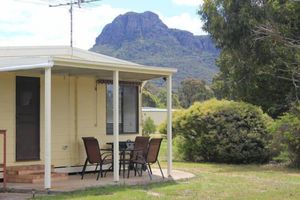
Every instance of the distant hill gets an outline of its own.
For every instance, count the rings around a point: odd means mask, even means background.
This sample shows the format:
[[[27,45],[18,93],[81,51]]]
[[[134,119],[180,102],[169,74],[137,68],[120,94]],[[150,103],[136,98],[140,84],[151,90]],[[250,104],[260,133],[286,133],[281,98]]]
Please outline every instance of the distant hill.
[[[123,15],[116,17],[113,22],[105,26],[101,34],[96,39],[96,43],[90,50],[92,51],[142,64],[156,66],[178,68],[178,73],[174,76],[175,86],[182,80],[189,77],[201,79],[209,83],[211,82],[212,78],[218,71],[218,69],[215,64],[215,60],[219,53],[209,36],[205,35],[201,36],[195,36],[190,32],[181,30],[168,28],[159,18],[157,14],[147,11],[149,12],[139,13],[129,12]]]

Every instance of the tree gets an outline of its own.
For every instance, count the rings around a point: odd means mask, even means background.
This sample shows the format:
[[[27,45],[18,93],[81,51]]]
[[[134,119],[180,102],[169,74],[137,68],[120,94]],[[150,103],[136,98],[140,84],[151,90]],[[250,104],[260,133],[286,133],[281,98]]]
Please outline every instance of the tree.
[[[255,36],[255,40],[268,40],[281,46],[286,51],[294,50],[296,58],[292,61],[296,62],[289,62],[292,60],[281,58],[279,54],[279,57],[281,62],[285,64],[286,70],[290,76],[284,77],[278,77],[278,78],[291,81],[294,87],[296,100],[299,101],[300,77],[300,33],[300,2],[297,4],[291,4],[291,2],[287,2],[286,4],[282,4],[282,2],[272,1],[272,3],[268,4],[268,8],[266,12],[268,16],[266,21],[264,24],[258,25],[254,32]]]
[[[157,94],[159,90],[159,88],[155,85],[152,83],[148,82],[143,88],[142,91],[142,106],[145,107],[154,107],[159,108],[164,107],[163,103],[162,105],[160,99],[154,94]]]
[[[157,96],[154,95],[150,92],[146,90],[143,90],[142,93],[142,106],[145,107],[155,107],[159,108],[164,106],[162,105],[161,105],[160,101],[157,97]]]
[[[165,88],[161,88],[158,93],[157,96],[160,100],[160,101],[164,108],[168,107],[167,106],[167,90]],[[172,107],[175,108],[181,108],[181,107],[178,95],[177,93],[173,91],[172,96]]]
[[[210,99],[214,97],[213,91],[206,85],[204,81],[195,79],[187,79],[182,81],[180,86],[178,90],[179,98],[180,102],[182,107],[187,108],[191,106],[194,102],[199,101],[204,101]]]
[[[148,117],[147,117],[143,123],[143,135],[148,135],[154,133],[155,133],[156,129],[156,127],[152,118]]]
[[[162,87],[158,87],[155,85],[151,83],[147,83],[143,89],[142,94],[142,101],[143,107],[151,107],[162,108],[166,108],[167,100],[167,92],[166,88]],[[173,92],[172,97],[172,104],[173,108],[180,108],[180,104],[179,99],[177,94]]]
[[[297,93],[298,89],[293,82],[291,68],[291,64],[296,64],[299,69],[299,54],[294,48],[288,48],[280,43],[270,38],[264,38],[258,39],[258,35],[254,31],[258,31],[260,26],[266,24],[272,18],[279,30],[283,31],[285,35],[289,35],[292,29],[294,37],[299,38],[299,20],[300,14],[299,7],[299,3],[291,1],[269,0],[270,1],[260,0],[205,0],[203,5],[198,12],[204,22],[204,29],[211,34],[217,45],[222,50],[217,62],[221,72],[215,78],[212,87],[218,98],[224,98],[248,102],[257,105],[261,106],[264,111],[275,117],[288,110],[291,103],[297,99]]]

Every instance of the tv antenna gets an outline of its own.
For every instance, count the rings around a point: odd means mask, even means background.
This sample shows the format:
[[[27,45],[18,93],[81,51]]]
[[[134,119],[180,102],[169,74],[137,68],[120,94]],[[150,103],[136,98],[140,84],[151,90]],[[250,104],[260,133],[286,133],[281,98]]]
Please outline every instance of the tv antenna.
[[[86,4],[94,2],[100,1],[102,0],[69,0],[71,1],[67,3],[51,4],[50,3],[49,7],[55,7],[70,6],[69,12],[70,14],[70,46],[73,47],[73,9],[74,5],[78,5],[78,6],[80,9],[82,4]]]

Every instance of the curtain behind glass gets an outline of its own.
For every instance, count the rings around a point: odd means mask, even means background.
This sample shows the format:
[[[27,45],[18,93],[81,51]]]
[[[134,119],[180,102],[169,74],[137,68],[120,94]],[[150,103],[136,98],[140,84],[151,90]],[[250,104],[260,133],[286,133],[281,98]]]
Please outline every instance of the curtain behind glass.
[[[138,120],[138,91],[137,86],[123,86],[123,118],[124,116],[123,123],[123,129],[124,133],[136,133],[138,130],[137,126]]]
[[[106,117],[107,125],[106,130],[107,128],[107,133],[112,134],[113,132],[113,85],[107,85],[106,100]],[[122,98],[123,92],[121,88],[119,88],[119,126],[120,132],[123,132],[122,120]]]

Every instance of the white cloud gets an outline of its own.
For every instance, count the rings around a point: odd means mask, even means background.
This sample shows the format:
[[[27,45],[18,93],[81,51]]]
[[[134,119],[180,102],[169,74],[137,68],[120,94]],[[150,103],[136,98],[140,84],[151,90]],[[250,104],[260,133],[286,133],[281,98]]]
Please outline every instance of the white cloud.
[[[0,46],[23,46],[46,45],[69,45],[70,41],[70,18],[68,10],[68,7],[53,8],[49,8],[47,4],[31,4],[32,0],[8,0],[1,2],[0,27]],[[89,49],[95,42],[96,37],[100,34],[104,26],[112,21],[115,17],[128,11],[128,10],[120,8],[114,8],[109,5],[104,5],[98,4],[98,6],[94,6],[79,8],[75,6],[74,17],[74,46],[85,49]],[[188,13],[184,13],[178,16],[166,17],[160,13],[161,18],[170,28],[174,28],[186,30],[198,35],[204,33],[201,28],[203,24],[197,15],[193,16]]]
[[[193,6],[197,6],[202,5],[203,1],[204,0],[172,0],[172,2],[178,5]]]
[[[90,48],[95,42],[96,37],[100,34],[105,25],[112,22],[114,18],[121,14],[123,14],[129,11],[121,8],[114,8],[109,5],[102,5],[102,6],[90,8],[81,9],[77,9],[77,13],[74,17],[75,22],[74,23],[74,38],[78,40],[75,41],[75,45],[78,44],[78,46],[86,48]]]
[[[1,3],[0,34],[0,46],[13,46],[36,45],[69,45],[70,37],[70,18],[68,10],[68,7],[50,8],[45,4],[33,4],[23,1],[6,0]],[[128,11],[120,8],[113,8],[108,5],[98,5],[100,6],[87,7],[79,9],[79,8],[74,9],[74,46],[85,49],[91,48],[95,41],[95,39],[99,34],[104,26],[112,21],[118,15]]]
[[[182,14],[177,16],[167,17],[160,15],[160,17],[165,24],[170,28],[174,28],[178,29],[185,30],[189,31],[196,35],[200,35],[207,34],[206,32],[202,30],[203,23],[197,15],[195,16],[193,16],[188,13],[182,13]]]

